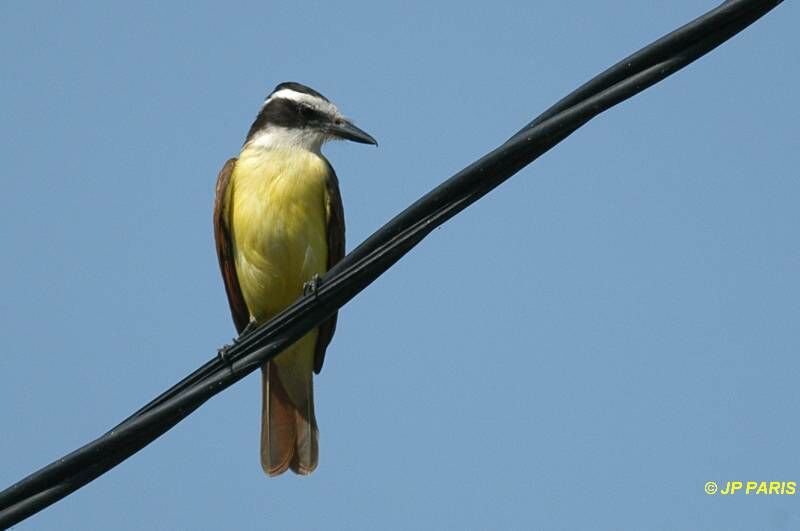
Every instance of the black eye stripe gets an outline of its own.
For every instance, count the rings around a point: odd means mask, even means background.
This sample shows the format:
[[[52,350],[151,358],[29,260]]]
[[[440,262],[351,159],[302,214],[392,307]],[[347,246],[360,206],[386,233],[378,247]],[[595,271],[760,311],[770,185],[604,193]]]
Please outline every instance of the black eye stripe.
[[[324,120],[326,116],[324,113],[306,104],[301,103],[298,107],[301,117],[308,122],[315,121],[319,122]]]
[[[284,98],[279,98],[270,101],[263,107],[253,123],[247,136],[249,141],[254,134],[268,125],[274,125],[292,128],[300,128],[308,126],[310,124],[328,121],[327,115],[305,103],[299,102]]]

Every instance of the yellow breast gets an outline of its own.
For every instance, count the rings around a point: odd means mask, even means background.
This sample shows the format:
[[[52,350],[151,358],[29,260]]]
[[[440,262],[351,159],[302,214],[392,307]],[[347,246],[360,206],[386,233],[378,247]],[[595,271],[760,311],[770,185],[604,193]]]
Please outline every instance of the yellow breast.
[[[328,250],[327,245],[326,184],[328,177],[328,166],[322,157],[306,150],[293,149],[269,150],[258,148],[246,148],[242,152],[232,175],[228,200],[237,274],[244,298],[251,315],[259,322],[269,318],[296,300],[302,292],[303,284],[315,274],[321,275],[327,270]]]

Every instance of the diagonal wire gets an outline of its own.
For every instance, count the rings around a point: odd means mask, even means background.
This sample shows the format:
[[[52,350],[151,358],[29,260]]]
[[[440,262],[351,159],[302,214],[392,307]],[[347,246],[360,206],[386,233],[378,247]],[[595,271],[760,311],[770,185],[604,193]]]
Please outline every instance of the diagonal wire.
[[[692,62],[738,33],[779,4],[783,0],[728,0],[721,5],[621,61],[569,94],[523,128],[502,145],[445,181],[394,218],[357,247],[327,273],[317,294],[303,297],[260,328],[241,338],[229,351],[230,365],[224,365],[215,357],[102,436],[23,479],[0,493],[0,528],[11,526],[52,504],[106,472],[166,432],[210,398],[261,366],[345,304],[396,262],[437,227],[483,196],[557,144],[595,116],[642,91]]]

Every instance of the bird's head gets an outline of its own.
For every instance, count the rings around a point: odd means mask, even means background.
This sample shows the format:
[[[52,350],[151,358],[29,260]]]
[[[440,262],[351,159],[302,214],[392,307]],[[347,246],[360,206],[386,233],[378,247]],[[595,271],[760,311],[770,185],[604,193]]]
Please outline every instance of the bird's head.
[[[293,82],[285,82],[278,85],[266,99],[247,136],[245,144],[267,148],[290,147],[310,150],[318,152],[325,141],[335,139],[344,139],[367,144],[378,145],[375,139],[342,116],[334,104],[320,93],[302,84]]]

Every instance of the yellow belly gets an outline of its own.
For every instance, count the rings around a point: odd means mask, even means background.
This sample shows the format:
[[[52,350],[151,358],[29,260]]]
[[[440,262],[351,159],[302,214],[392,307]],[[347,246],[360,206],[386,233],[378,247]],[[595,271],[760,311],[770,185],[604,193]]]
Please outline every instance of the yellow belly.
[[[328,254],[325,198],[328,169],[326,162],[320,156],[304,150],[266,150],[258,148],[247,148],[241,153],[232,176],[230,191],[231,222],[237,275],[244,298],[251,316],[259,322],[269,319],[297,299],[303,291],[303,284],[316,274],[322,275],[327,269]]]

